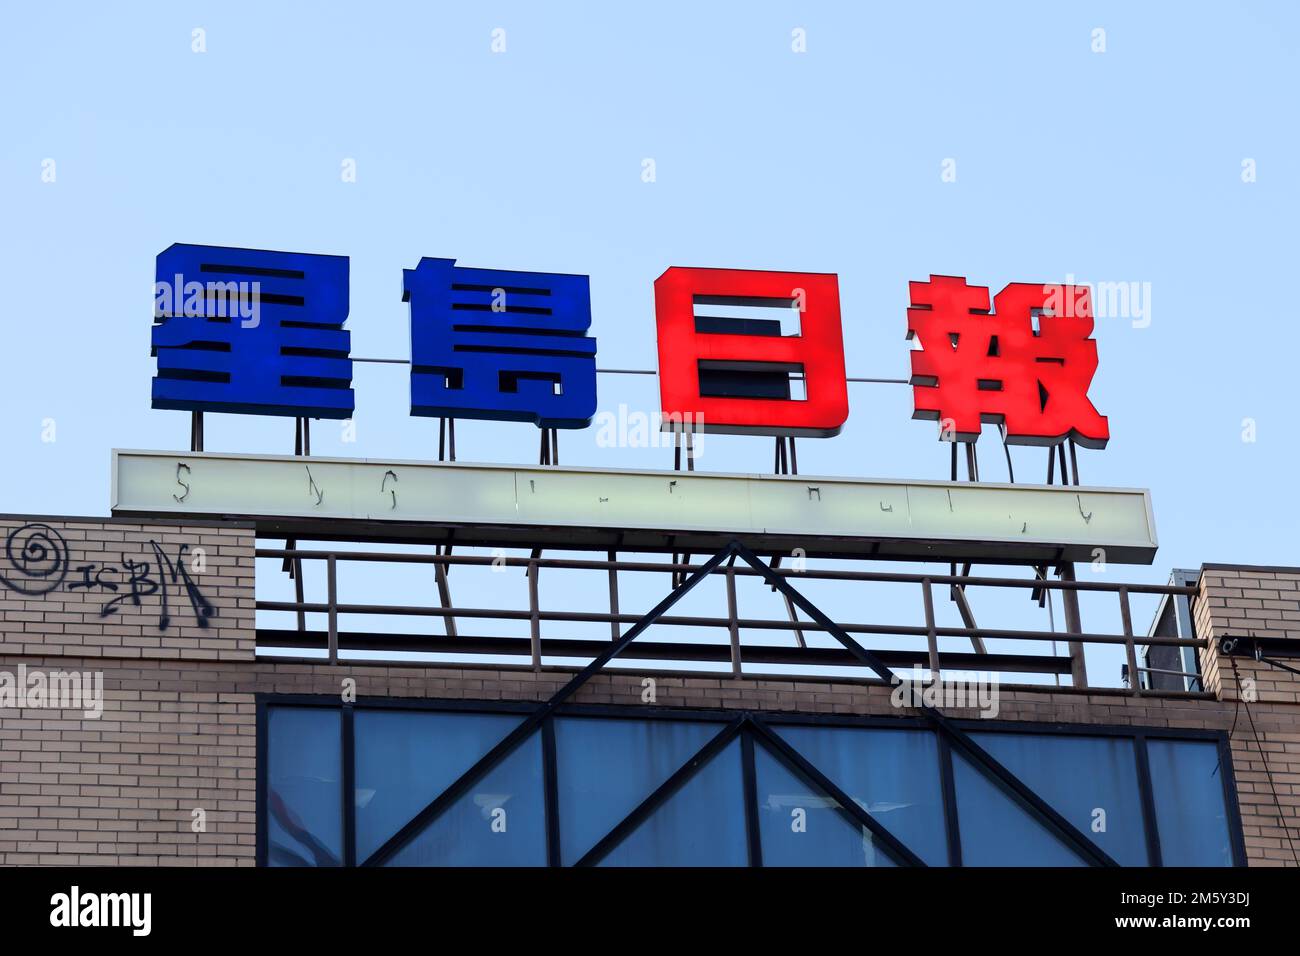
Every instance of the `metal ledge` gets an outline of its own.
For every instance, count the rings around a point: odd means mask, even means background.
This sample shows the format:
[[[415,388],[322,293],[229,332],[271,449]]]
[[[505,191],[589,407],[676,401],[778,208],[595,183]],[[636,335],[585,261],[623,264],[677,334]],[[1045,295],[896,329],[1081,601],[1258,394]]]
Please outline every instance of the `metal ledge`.
[[[339,633],[339,649],[344,651],[433,653],[471,656],[482,655],[530,657],[531,649],[528,637],[499,637],[472,635],[444,636],[379,632],[344,632]],[[945,652],[940,655],[946,670],[1070,675],[1070,657],[1029,654],[977,654],[966,652]],[[635,641],[616,658],[622,663],[628,660],[731,664],[731,647],[725,643]],[[806,647],[745,644],[742,652],[747,665],[861,666],[860,661],[842,647]],[[258,650],[322,650],[328,646],[328,632],[317,630],[300,631],[271,628],[257,628]],[[611,646],[608,640],[562,638],[544,638],[540,644],[544,658],[595,658]],[[872,652],[890,668],[928,667],[927,650],[876,650]],[[750,679],[773,678],[771,674],[748,672]],[[864,670],[863,677],[873,676]]]
[[[788,552],[800,547],[809,555],[942,560],[966,558],[994,561],[1092,561],[1098,548],[1109,563],[1151,563],[1158,548],[1148,491],[1081,487],[607,469],[114,450],[112,506],[113,515],[179,515],[253,520],[261,534],[444,541],[528,547],[714,551],[736,537],[755,549]]]

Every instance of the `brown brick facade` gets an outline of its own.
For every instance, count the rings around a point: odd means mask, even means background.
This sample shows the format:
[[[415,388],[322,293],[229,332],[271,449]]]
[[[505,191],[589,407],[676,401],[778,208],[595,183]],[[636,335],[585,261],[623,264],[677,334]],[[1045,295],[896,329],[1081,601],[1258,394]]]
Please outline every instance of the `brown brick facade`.
[[[102,615],[103,603],[120,592],[66,586],[85,579],[80,570],[43,596],[21,595],[0,583],[0,671],[35,668],[102,672],[105,701],[102,717],[35,708],[0,711],[0,864],[253,865],[256,856],[256,694],[340,695],[346,678],[355,679],[358,701],[398,697],[540,701],[570,678],[569,671],[454,666],[324,665],[255,661],[253,651],[253,532],[248,528],[45,519],[68,544],[70,568],[155,559],[151,544],[205,549],[206,566],[191,577],[216,610],[207,628],[198,627],[183,588],[172,590],[168,628],[160,631],[158,593],[117,604],[115,613]],[[1234,730],[1232,746],[1248,858],[1253,865],[1286,865],[1292,861],[1282,824],[1300,842],[1300,681],[1261,665],[1237,663],[1240,675],[1254,679],[1256,700],[1240,713],[1230,664],[1212,653],[1205,655],[1207,688],[1223,699],[1138,698],[1122,691],[1002,690],[999,720]],[[655,674],[660,706],[896,715],[886,689],[839,681],[744,680]],[[1215,637],[1251,622],[1300,639],[1300,571],[1211,567],[1204,572],[1195,611],[1199,634]],[[583,703],[641,704],[642,674],[598,673],[574,698]],[[1280,817],[1264,770],[1266,759],[1282,810]],[[9,519],[1,534],[41,519]],[[196,809],[206,815],[203,832],[193,832]]]
[[[251,659],[254,647],[253,558],[254,537],[251,528],[237,526],[150,524],[111,521],[0,516],[0,533],[5,550],[0,567],[0,654],[165,659]],[[188,578],[212,608],[214,626],[202,627],[186,585]],[[167,621],[163,629],[164,597]]]
[[[1300,847],[1300,677],[1251,658],[1228,658],[1218,653],[1216,644],[1200,653],[1205,687],[1232,711],[1235,728],[1231,742],[1247,852],[1252,865],[1295,865],[1291,840]],[[1300,569],[1205,565],[1199,583],[1200,595],[1193,608],[1197,635],[1213,640],[1235,636],[1300,640]]]
[[[173,862],[234,863],[241,859],[241,833],[252,828],[254,757],[248,746],[256,719],[249,694],[219,694],[201,670],[177,671],[180,664],[254,659],[253,532],[246,526],[186,525],[8,516],[0,519],[5,551],[0,557],[0,670],[16,674],[21,666],[65,673],[103,673],[104,713],[89,719],[81,712],[37,708],[0,710],[0,862],[117,864]],[[195,807],[209,813],[204,834],[190,830]]]

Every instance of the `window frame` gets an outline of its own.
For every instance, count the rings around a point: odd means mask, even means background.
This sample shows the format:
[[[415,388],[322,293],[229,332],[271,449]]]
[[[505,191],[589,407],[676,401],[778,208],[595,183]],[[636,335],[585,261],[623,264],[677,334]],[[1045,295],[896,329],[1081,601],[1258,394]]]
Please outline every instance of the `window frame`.
[[[563,703],[541,723],[543,771],[548,866],[560,866],[558,787],[553,719],[559,717],[593,717],[632,720],[667,720],[728,723],[746,715],[774,730],[783,726],[827,726],[881,729],[920,729],[936,734],[942,803],[950,866],[962,866],[951,748],[947,739],[922,717],[802,713],[718,708],[686,708],[640,705]],[[343,867],[357,867],[355,801],[346,798],[355,787],[355,712],[360,709],[526,715],[535,712],[542,702],[462,699],[383,698],[350,704],[333,695],[256,693],[256,809],[255,816],[256,866],[268,865],[267,791],[269,708],[278,707],[341,709],[341,725],[344,857]],[[1223,771],[1221,781],[1229,831],[1233,868],[1247,865],[1239,800],[1229,738],[1222,730],[1131,725],[961,719],[949,719],[959,730],[1044,736],[1124,737],[1133,740],[1137,780],[1143,813],[1143,825],[1151,867],[1163,865],[1146,741],[1154,739],[1213,742]],[[762,866],[754,810],[747,804],[751,866]],[[754,777],[753,746],[742,746],[745,791],[749,797]]]

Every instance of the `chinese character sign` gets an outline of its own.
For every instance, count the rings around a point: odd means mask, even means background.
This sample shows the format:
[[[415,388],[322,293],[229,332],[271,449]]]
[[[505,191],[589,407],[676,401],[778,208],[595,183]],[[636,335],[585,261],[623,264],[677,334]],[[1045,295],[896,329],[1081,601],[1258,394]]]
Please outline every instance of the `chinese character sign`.
[[[158,363],[152,391],[154,408],[341,419],[351,417],[354,407],[349,332],[342,328],[349,311],[349,261],[347,257],[175,244],[156,257],[155,320],[151,342]]]
[[[1087,447],[1104,448],[1109,438],[1107,419],[1099,414],[1086,394],[1098,364],[1090,297],[1084,288],[1012,282],[994,297],[991,314],[988,287],[967,285],[964,278],[932,275],[929,282],[910,282],[910,307],[907,313],[909,339],[918,339],[921,347],[911,353],[914,417],[940,421],[942,439],[972,442],[978,438],[982,422],[1003,424],[1010,444],[1053,445],[1068,437]]]
[[[531,422],[546,428],[580,428],[588,426],[596,410],[596,340],[586,335],[592,321],[588,276],[538,273],[457,267],[453,259],[422,258],[414,270],[403,270],[403,300],[410,303],[411,339],[411,415]]]
[[[177,244],[158,255],[152,352],[158,358],[152,393],[154,408],[342,419],[354,410],[349,330],[349,261],[347,257]],[[838,434],[849,413],[837,275],[817,273],[671,267],[653,283],[663,430],[683,428],[738,434],[827,437]],[[1066,440],[1101,449],[1109,440],[1108,423],[1087,396],[1098,362],[1090,292],[1084,286],[1011,283],[996,295],[959,277],[934,276],[911,284],[907,321],[915,418],[939,421],[942,440],[976,442],[984,423],[999,424],[1010,444],[1054,445]],[[411,415],[526,422],[545,428],[586,428],[597,411],[596,340],[589,334],[592,318],[588,276],[459,267],[454,259],[424,258],[403,273],[403,301],[410,305]]]
[[[823,274],[672,267],[655,282],[655,297],[661,402],[665,422],[702,421],[704,431],[826,437],[837,434],[849,414],[837,280],[835,274]],[[707,314],[756,309],[773,317],[739,317]],[[785,334],[780,317],[798,324],[797,334]],[[797,384],[804,386],[802,398],[794,392]]]

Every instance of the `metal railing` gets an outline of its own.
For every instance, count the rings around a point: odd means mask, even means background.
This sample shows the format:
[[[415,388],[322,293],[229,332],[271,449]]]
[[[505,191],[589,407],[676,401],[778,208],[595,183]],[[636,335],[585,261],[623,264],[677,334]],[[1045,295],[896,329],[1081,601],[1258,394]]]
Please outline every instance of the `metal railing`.
[[[257,611],[296,613],[297,629],[258,628],[258,648],[325,650],[329,662],[338,663],[340,650],[407,651],[527,657],[533,669],[541,669],[544,658],[595,658],[610,646],[602,640],[542,635],[542,623],[609,624],[611,640],[618,640],[623,625],[636,624],[644,615],[619,611],[619,574],[670,575],[674,583],[702,567],[688,560],[667,562],[624,560],[612,551],[604,560],[533,556],[526,557],[289,548],[257,548],[256,557],[282,559],[296,570],[297,601],[256,600]],[[1137,644],[1205,648],[1205,639],[1134,635],[1130,595],[1196,595],[1194,586],[1074,581],[1071,566],[1063,565],[1061,580],[1050,580],[1041,566],[1033,579],[978,575],[780,567],[780,557],[768,557],[774,573],[792,582],[816,580],[917,585],[920,601],[919,624],[835,622],[892,668],[920,666],[937,675],[956,670],[1071,677],[1071,688],[1089,687],[1083,655],[1085,646],[1123,646],[1128,674],[1139,674]],[[772,671],[745,673],[745,665],[847,666],[858,663],[845,648],[809,646],[804,634],[828,630],[818,623],[798,617],[787,598],[785,618],[741,617],[735,579],[761,576],[753,568],[729,564],[715,572],[725,577],[726,615],[716,616],[662,613],[655,624],[718,629],[727,632],[727,642],[640,641],[631,643],[619,658],[667,664],[728,664],[732,676],[773,677]],[[1029,590],[1035,598],[1058,591],[1065,611],[1065,631],[977,627],[964,603],[965,626],[941,626],[936,622],[934,586],[948,586],[954,596],[975,587]],[[342,562],[433,565],[440,606],[339,602],[338,565]],[[446,582],[451,567],[522,567],[527,575],[527,608],[519,609],[453,606]],[[544,569],[603,571],[608,575],[608,611],[543,610],[540,603],[539,572]],[[382,615],[433,618],[446,622],[446,635],[339,630],[340,615]],[[1122,628],[1120,633],[1083,632],[1077,596],[1087,591],[1116,595]],[[455,624],[458,620],[528,621],[528,637],[462,634]],[[991,653],[983,648],[986,640],[1065,643],[1069,654]],[[305,562],[325,563],[326,601],[302,601],[302,569]],[[741,630],[786,632],[794,638],[791,646],[743,643]],[[859,639],[876,636],[924,638],[924,648],[886,650]],[[1196,692],[1153,690],[1134,680],[1125,690],[1135,696],[1205,696]],[[940,650],[940,638],[970,640],[970,652]],[[306,628],[306,614],[325,614],[325,631]]]

